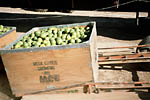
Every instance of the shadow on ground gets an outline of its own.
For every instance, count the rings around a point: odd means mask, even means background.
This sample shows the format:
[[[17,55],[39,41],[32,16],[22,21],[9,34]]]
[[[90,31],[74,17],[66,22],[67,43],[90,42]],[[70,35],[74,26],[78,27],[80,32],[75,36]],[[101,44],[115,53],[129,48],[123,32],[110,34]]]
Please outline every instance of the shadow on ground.
[[[1,69],[0,72],[0,100],[19,100],[22,98],[20,97],[15,97],[12,93],[9,83],[6,73],[4,69]],[[2,64],[1,62],[0,64]]]
[[[105,36],[103,37],[108,37],[121,40],[134,40],[141,39],[148,35],[149,33],[144,28],[146,27],[137,26],[136,23],[136,19],[132,18],[128,19],[118,18],[98,17],[83,16],[65,15],[61,15],[49,14],[51,15],[45,14],[27,14],[9,13],[0,13],[0,23],[4,25],[17,27],[17,31],[20,32],[26,32],[30,30],[31,28],[36,27],[40,27],[54,25],[64,24],[77,23],[91,21],[96,21],[97,27],[97,31],[98,35]]]
[[[150,93],[141,91],[138,91],[136,92],[141,100],[150,100]]]
[[[105,73],[104,73],[101,71],[100,77],[105,77],[104,79],[102,78],[105,83],[105,81],[112,82],[129,82],[129,84],[124,84],[118,85],[118,88],[120,86],[128,87],[129,86],[148,86],[149,88],[149,80],[150,74],[149,76],[150,68],[150,64],[149,62],[147,63],[138,63],[122,64],[116,64],[110,65],[112,67],[104,67],[103,65],[103,69],[101,66],[100,69],[101,70],[105,71]],[[150,93],[148,89],[128,89],[127,93],[128,92],[135,92],[141,100],[150,100]],[[130,84],[131,81],[131,83],[134,82],[148,82],[148,84]],[[114,87],[117,86],[117,83],[116,86],[114,83]],[[120,66],[121,67],[116,67],[116,66]],[[108,65],[104,65],[107,66],[108,66]]]

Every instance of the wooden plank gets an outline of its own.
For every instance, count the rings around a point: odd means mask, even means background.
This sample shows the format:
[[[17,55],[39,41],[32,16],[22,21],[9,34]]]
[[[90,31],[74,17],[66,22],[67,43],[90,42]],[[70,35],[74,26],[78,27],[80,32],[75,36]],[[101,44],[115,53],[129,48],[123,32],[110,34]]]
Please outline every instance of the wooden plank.
[[[90,47],[91,53],[90,51],[91,55],[91,62],[93,63],[91,63],[93,67],[92,67],[94,78],[94,82],[97,82],[98,80],[98,56],[97,43],[97,36],[96,23],[95,23],[93,27],[92,33],[93,33],[90,38]]]
[[[117,90],[128,89],[150,89],[150,86],[118,86],[120,87],[116,86],[117,87],[113,86],[115,87],[97,87],[102,90],[111,89]]]
[[[130,63],[145,62],[149,62],[150,60],[150,53],[148,52],[146,53],[139,53],[127,54],[115,55],[103,56],[99,56],[99,64],[113,64],[126,63]]]
[[[100,50],[103,49],[101,50],[106,49],[120,49],[127,48],[131,48],[144,47],[150,47],[150,44],[146,44],[148,45],[142,45],[132,46],[128,46],[116,47],[104,48],[98,48],[98,50]]]
[[[118,60],[106,61],[98,62],[100,66],[101,65],[114,64],[118,64],[131,63],[135,63],[146,62],[150,62],[150,61],[149,57],[148,59],[146,58],[142,59],[144,58],[140,59],[130,59]]]

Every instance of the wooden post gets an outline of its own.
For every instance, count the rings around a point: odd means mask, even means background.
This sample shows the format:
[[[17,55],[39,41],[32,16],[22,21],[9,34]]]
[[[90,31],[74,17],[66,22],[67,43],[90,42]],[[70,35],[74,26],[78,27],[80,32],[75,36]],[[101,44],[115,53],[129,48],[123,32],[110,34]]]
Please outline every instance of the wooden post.
[[[72,8],[74,8],[74,0],[72,0]]]

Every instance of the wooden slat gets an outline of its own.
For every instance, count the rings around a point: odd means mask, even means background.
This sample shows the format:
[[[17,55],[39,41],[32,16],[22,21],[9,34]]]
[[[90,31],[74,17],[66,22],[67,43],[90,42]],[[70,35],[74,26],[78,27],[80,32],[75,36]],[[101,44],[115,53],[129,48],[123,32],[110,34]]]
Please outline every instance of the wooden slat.
[[[131,48],[144,47],[150,47],[150,44],[146,44],[148,45],[142,45],[132,46],[128,46],[116,47],[104,48],[98,48],[98,50],[109,49],[120,49],[127,48]]]
[[[112,64],[117,64],[130,63],[135,63],[146,62],[150,62],[150,58],[143,58],[145,59],[141,58],[139,59],[129,59],[117,60],[113,60],[109,61],[111,60],[107,61],[103,61],[99,62],[99,65]]]
[[[138,84],[149,84],[150,86],[150,82],[142,81],[139,81],[135,82],[99,82],[91,83],[93,82],[84,84],[87,85],[120,85],[118,84],[123,85],[128,85],[135,84],[133,85]]]
[[[150,89],[150,86],[123,86],[117,87],[119,86],[115,87],[97,87],[100,89],[106,89],[104,90],[109,89],[113,89],[117,90],[122,89]]]
[[[150,62],[150,53],[149,52],[145,53],[146,52],[142,53],[137,53],[129,54],[131,53],[127,54],[119,54],[118,52],[118,55],[113,55],[101,56],[103,55],[99,56],[99,61],[98,61],[100,65],[107,64],[117,64],[126,63],[130,63],[145,62]],[[116,49],[121,48],[136,47],[138,46],[129,46],[127,47],[113,47]],[[148,45],[141,45],[143,46],[139,46],[139,47],[150,46]],[[112,48],[104,48],[107,49],[114,49]],[[115,52],[114,50],[115,53],[119,51],[117,51]],[[99,53],[101,53],[100,51]]]

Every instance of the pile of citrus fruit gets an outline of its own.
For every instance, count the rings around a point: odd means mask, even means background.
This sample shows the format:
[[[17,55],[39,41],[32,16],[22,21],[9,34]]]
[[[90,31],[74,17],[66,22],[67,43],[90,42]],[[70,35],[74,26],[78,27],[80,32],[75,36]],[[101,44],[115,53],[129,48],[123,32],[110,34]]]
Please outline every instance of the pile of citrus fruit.
[[[0,35],[1,35],[9,31],[10,30],[12,29],[9,27],[5,27],[2,25],[0,25]]]
[[[72,27],[60,27],[62,28],[56,27],[52,27],[40,29],[29,34],[24,36],[23,38],[14,45],[13,45],[12,49],[24,48],[39,47],[53,46],[58,45],[68,45],[66,44],[70,45],[78,43],[81,43],[87,41],[89,39],[91,32],[91,27],[89,26],[84,27],[82,26],[76,26]]]

